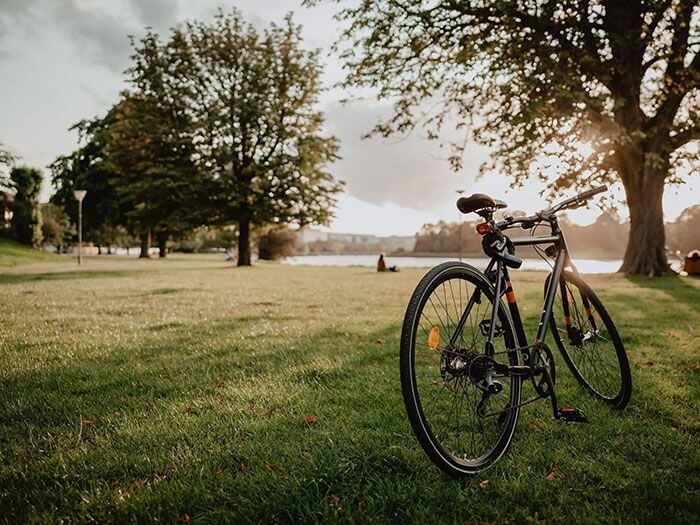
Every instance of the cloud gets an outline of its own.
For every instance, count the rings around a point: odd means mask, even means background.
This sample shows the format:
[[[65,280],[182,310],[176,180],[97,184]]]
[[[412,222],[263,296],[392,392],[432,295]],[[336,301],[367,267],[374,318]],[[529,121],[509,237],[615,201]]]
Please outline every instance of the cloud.
[[[120,3],[89,2],[82,0],[43,1],[39,0],[1,0],[0,5],[0,42],[4,43],[0,56],[12,54],[5,45],[10,33],[19,30],[24,35],[35,35],[38,28],[51,26],[63,33],[76,48],[80,57],[84,57],[116,73],[121,73],[129,64],[130,49],[128,35],[143,33],[146,26],[162,31],[167,29],[174,24],[177,18],[177,0],[131,0]]]
[[[437,209],[453,209],[457,189],[467,189],[472,186],[480,163],[486,159],[486,149],[469,146],[465,154],[464,170],[454,173],[445,159],[448,151],[440,148],[438,143],[424,138],[419,129],[404,138],[388,139],[377,137],[369,139],[360,138],[382,117],[386,117],[391,110],[390,106],[362,100],[349,105],[331,104],[326,108],[327,130],[341,139],[341,154],[343,158],[330,168],[336,177],[346,182],[346,193],[365,202],[379,205],[390,203],[420,211],[433,212]]]
[[[117,72],[121,72],[128,65],[129,49],[128,34],[137,28],[123,17],[91,7],[76,0],[69,0],[56,4],[55,15],[56,19],[66,31],[68,35],[83,53],[87,53],[91,60]]]
[[[130,4],[135,13],[138,17],[142,25],[152,27],[157,30],[162,30],[170,28],[177,20],[177,10],[178,6],[176,0],[131,0]]]
[[[24,33],[30,35],[34,33],[34,24],[32,24],[32,19],[36,18],[34,14],[36,0],[0,0],[0,46],[0,60],[14,56],[17,50],[12,47],[7,42],[10,32],[19,28]]]

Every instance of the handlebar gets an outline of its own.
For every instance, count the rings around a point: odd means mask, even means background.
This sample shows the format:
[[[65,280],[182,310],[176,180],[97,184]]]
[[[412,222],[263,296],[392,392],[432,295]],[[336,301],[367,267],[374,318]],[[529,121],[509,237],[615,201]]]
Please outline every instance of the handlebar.
[[[608,189],[607,185],[603,185],[598,187],[585,191],[571,198],[561,202],[560,203],[545,211],[551,214],[564,209],[575,208],[585,203],[589,199],[599,193],[607,191]]]
[[[596,195],[608,190],[607,184],[582,192],[575,196],[565,200],[547,209],[530,216],[515,218],[511,217],[495,225],[500,229],[507,229],[519,224],[525,229],[530,229],[537,223],[549,220],[558,212],[567,209],[574,209],[584,204],[587,200]]]

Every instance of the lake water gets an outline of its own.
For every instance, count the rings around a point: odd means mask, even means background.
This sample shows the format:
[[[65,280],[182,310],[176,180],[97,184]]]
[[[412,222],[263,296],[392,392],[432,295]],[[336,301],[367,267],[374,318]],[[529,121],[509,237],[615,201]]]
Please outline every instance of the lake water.
[[[285,263],[293,266],[300,265],[323,266],[349,266],[376,267],[378,256],[372,255],[302,255],[287,258]],[[400,257],[385,257],[388,266],[396,265],[400,268],[429,268],[443,262],[459,260],[455,257],[417,257],[404,256]],[[608,260],[572,259],[581,273],[613,273],[618,270],[622,262],[621,260]],[[547,262],[541,259],[525,259],[520,269],[529,270],[549,270],[550,267]],[[484,258],[462,258],[463,262],[470,264],[483,270],[488,263],[488,259]]]

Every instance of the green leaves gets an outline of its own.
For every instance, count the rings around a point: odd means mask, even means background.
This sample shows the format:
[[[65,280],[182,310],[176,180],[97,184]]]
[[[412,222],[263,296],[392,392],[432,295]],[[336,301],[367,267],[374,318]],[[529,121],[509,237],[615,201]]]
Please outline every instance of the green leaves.
[[[373,129],[383,136],[406,133],[416,126],[424,126],[430,138],[439,139],[443,125],[470,123],[478,141],[493,148],[494,158],[483,168],[508,173],[518,184],[536,174],[537,162],[546,148],[557,143],[562,149],[550,178],[573,184],[623,174],[624,148],[647,149],[653,145],[665,155],[698,137],[698,101],[700,54],[689,44],[687,26],[694,8],[692,2],[680,2],[676,13],[667,3],[613,2],[604,6],[584,1],[558,2],[453,2],[429,3],[400,0],[390,3],[372,0],[341,9],[337,17],[347,24],[338,46],[348,72],[345,87],[376,88],[379,97],[393,101],[395,114]],[[460,169],[466,140],[448,144],[453,148],[452,164]],[[582,142],[591,144],[591,154],[583,156],[576,150]]]
[[[105,118],[77,125],[87,143],[84,148],[94,157],[85,165],[86,150],[53,164],[62,192],[81,178],[76,171],[95,174],[96,167],[105,170],[119,210],[119,222],[127,224],[132,231],[178,234],[202,225],[239,223],[243,248],[248,249],[248,225],[287,224],[325,224],[331,219],[336,195],[343,187],[326,171],[326,166],[338,158],[338,139],[322,134],[323,116],[316,108],[321,85],[318,52],[303,49],[300,29],[288,15],[283,25],[272,24],[262,32],[244,20],[239,10],[220,11],[211,23],[191,21],[174,29],[165,41],[152,31],[134,45],[133,63],[128,72],[130,87]]]

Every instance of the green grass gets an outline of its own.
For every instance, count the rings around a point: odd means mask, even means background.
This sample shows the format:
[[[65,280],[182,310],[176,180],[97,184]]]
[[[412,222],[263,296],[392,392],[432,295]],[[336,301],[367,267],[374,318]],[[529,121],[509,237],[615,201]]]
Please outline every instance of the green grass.
[[[9,267],[43,262],[60,261],[60,256],[39,250],[33,249],[25,245],[6,239],[0,237],[0,267]]]
[[[400,326],[406,303],[423,270],[405,270],[397,274],[378,274],[365,268],[294,268],[270,264],[237,270],[215,257],[181,257],[165,261],[88,259],[83,271],[70,264],[0,270],[0,392],[0,522],[172,522],[192,519],[195,523],[347,521],[418,522],[595,522],[698,523],[700,519],[699,391],[698,358],[700,325],[699,280],[673,278],[657,280],[601,276],[590,278],[619,325],[631,356],[635,392],[625,412],[615,413],[580,391],[559,358],[558,393],[564,403],[584,407],[593,422],[583,425],[554,422],[545,402],[523,408],[512,448],[492,469],[461,482],[444,477],[421,452],[406,419],[399,386],[398,353]],[[523,272],[513,278],[531,334],[540,306],[542,274]]]

